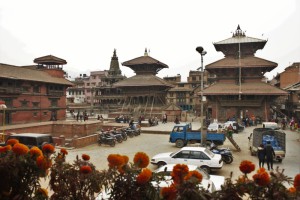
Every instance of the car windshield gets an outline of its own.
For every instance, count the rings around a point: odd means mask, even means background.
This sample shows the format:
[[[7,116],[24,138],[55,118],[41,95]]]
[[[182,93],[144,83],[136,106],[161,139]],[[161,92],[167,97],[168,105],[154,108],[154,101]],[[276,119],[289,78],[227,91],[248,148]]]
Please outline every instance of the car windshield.
[[[178,152],[173,152],[170,154],[170,158],[171,157],[177,153]]]
[[[205,153],[209,155],[209,156],[213,158],[214,157],[214,153],[209,150],[206,148],[204,151]]]

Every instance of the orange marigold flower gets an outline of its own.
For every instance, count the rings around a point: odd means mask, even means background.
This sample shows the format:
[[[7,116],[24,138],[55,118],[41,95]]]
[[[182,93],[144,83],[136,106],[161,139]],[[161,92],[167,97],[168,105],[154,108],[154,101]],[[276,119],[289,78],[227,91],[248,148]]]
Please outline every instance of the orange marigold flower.
[[[137,177],[136,180],[138,184],[142,185],[148,183],[152,176],[152,171],[149,169],[148,168],[144,168],[141,172]]]
[[[43,152],[51,154],[54,153],[55,149],[53,145],[49,144],[45,144],[42,148],[42,150]]]
[[[28,153],[29,149],[26,145],[20,143],[16,143],[12,148],[12,150],[15,154],[20,155],[24,155]]]
[[[37,157],[36,161],[37,165],[40,169],[45,170],[49,169],[52,165],[52,161],[50,159],[46,158],[42,155],[41,155]]]
[[[298,192],[299,190],[300,192],[300,174],[297,174],[294,179],[294,186]]]
[[[266,172],[265,168],[261,167],[263,168],[259,168],[257,171],[257,173],[261,173]]]
[[[195,180],[198,184],[199,183],[201,182],[203,178],[202,174],[197,171],[190,171],[184,178],[184,180],[193,180],[191,179]]]
[[[67,155],[68,155],[68,151],[64,148],[63,147],[60,151],[62,154]]]
[[[290,187],[288,190],[289,193],[295,193],[296,192],[296,188],[294,187]]]
[[[41,195],[45,197],[48,197],[48,193],[47,189],[43,188],[39,188],[36,193],[39,195]]]
[[[9,139],[8,141],[7,139],[7,143],[6,141],[7,145],[9,145],[13,146],[17,143],[18,143],[20,142],[16,139]]]
[[[144,168],[148,166],[149,164],[149,158],[147,154],[143,152],[137,152],[134,157],[134,161],[133,159],[135,165],[140,168]]]
[[[41,155],[37,157],[36,162],[38,167],[41,168],[43,167],[44,160],[44,156],[42,155]]]
[[[124,164],[127,164],[129,160],[129,157],[125,155],[124,156],[123,154]]]
[[[88,174],[92,172],[92,168],[90,166],[86,165],[87,166],[83,166],[80,168],[80,172],[84,174]]]
[[[258,173],[253,175],[253,178],[254,182],[260,186],[265,186],[269,184],[270,182],[270,178],[269,174],[265,171],[262,171],[258,170]]]
[[[173,179],[174,183],[179,184],[183,181],[184,178],[189,172],[188,166],[184,164],[176,164],[173,168],[171,175]]]
[[[7,151],[10,151],[12,148],[12,146],[10,145],[6,145],[5,147]]]
[[[82,154],[82,159],[86,161],[90,160],[90,156],[86,154]]]
[[[176,188],[174,184],[173,184],[169,187],[163,187],[160,192],[160,195],[164,198],[162,199],[171,200],[175,200],[177,196],[177,192]]]
[[[13,148],[9,145],[7,145],[3,147],[0,147],[0,153],[5,153]]]
[[[118,154],[110,154],[107,159],[109,163],[109,167],[111,168],[120,166],[124,165],[124,160],[123,156],[122,156]]]
[[[251,161],[245,160],[243,161],[242,161],[239,167],[242,173],[243,172],[245,174],[250,173],[255,170],[255,166]]]
[[[38,147],[34,146],[30,149],[30,152],[31,156],[36,156],[37,157],[44,154],[42,152]]]
[[[3,153],[7,151],[5,147],[0,147],[0,153]]]

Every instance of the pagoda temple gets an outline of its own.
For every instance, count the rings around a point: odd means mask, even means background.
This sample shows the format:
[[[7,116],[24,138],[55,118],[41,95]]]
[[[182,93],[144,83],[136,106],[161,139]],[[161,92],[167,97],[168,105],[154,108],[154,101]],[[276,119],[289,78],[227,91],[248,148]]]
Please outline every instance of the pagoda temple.
[[[264,81],[264,74],[272,70],[277,67],[277,63],[261,58],[255,56],[256,50],[262,50],[267,42],[267,40],[264,40],[246,36],[239,26],[230,38],[214,43],[215,51],[220,51],[224,54],[224,58],[205,66],[206,70],[212,74],[216,74],[216,82],[204,89],[203,93],[207,98],[207,117],[219,120],[222,122],[234,117],[237,120],[246,117],[259,117],[264,121],[270,121],[270,108],[275,102],[278,97],[289,95],[285,91],[269,84]]]
[[[158,77],[156,75],[161,69],[168,68],[167,65],[149,56],[146,48],[144,55],[122,63],[122,65],[131,68],[136,74],[136,75],[118,82],[114,84],[114,87],[119,88],[122,92],[124,99],[122,110],[127,109],[132,109],[135,113],[144,114],[144,115],[149,114],[154,111],[153,107],[160,108],[166,105],[166,91],[172,87],[173,85]]]
[[[110,66],[109,70],[107,71],[107,75],[101,78],[102,85],[95,88],[96,92],[95,96],[94,98],[101,103],[102,106],[116,106],[116,105],[121,103],[123,99],[120,89],[114,87],[114,83],[116,83],[126,78],[126,77],[121,74],[122,73],[120,69],[119,64],[118,58],[116,53],[116,49],[114,49],[113,55],[111,59]],[[108,108],[110,107],[105,107]]]

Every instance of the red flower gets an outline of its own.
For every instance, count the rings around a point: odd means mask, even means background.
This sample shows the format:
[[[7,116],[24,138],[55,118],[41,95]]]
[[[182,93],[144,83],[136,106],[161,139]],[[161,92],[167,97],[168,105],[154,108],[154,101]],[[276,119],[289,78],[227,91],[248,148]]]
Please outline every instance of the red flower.
[[[295,187],[291,187],[288,189],[289,193],[295,193],[296,192],[296,188]]]
[[[68,155],[68,151],[64,148],[63,147],[60,151],[62,154],[67,155]]]
[[[12,150],[15,154],[20,155],[24,155],[28,153],[29,149],[26,145],[19,143],[15,143],[17,144],[13,145]]]
[[[270,182],[270,177],[268,173],[266,172],[264,168],[259,168],[261,169],[257,170],[257,174],[254,174],[253,177],[254,182],[260,186],[267,186]]]
[[[184,178],[184,180],[195,180],[195,182],[199,183],[201,182],[203,178],[202,174],[197,171],[190,171]]]
[[[91,167],[86,165],[87,166],[83,166],[80,168],[80,172],[84,174],[88,174],[92,172],[92,171]]]
[[[294,186],[298,192],[299,190],[300,192],[300,174],[297,174],[294,179]]]
[[[40,169],[45,170],[49,169],[52,165],[52,161],[50,159],[46,158],[42,155],[41,155],[37,157],[36,161],[37,165]]]
[[[174,184],[173,184],[169,187],[163,187],[160,192],[160,193],[163,198],[163,199],[170,200],[175,200],[177,196],[177,192],[176,188]]]
[[[121,166],[125,164],[124,159],[124,157],[118,154],[110,154],[107,159],[109,163],[109,166],[110,168],[117,167]]]
[[[7,145],[3,147],[0,147],[0,153],[5,153],[11,150],[13,148],[9,145]]]
[[[54,153],[55,149],[53,145],[49,144],[45,144],[42,148],[42,151],[48,154],[50,154]]]
[[[182,183],[182,182],[184,178],[189,172],[188,166],[184,164],[176,164],[173,168],[173,170],[171,174],[172,177],[175,184],[179,184]]]
[[[133,159],[135,165],[140,168],[144,168],[148,166],[149,164],[149,159],[148,155],[143,152],[137,152],[134,157],[134,161]]]
[[[90,160],[90,156],[86,154],[82,154],[82,159],[86,161]]]
[[[42,152],[39,148],[35,146],[31,148],[30,151],[31,156],[36,156],[37,157],[44,154]]]
[[[250,173],[255,170],[255,166],[251,161],[245,160],[243,161],[242,161],[239,167],[242,173],[243,172],[245,174]]]
[[[146,168],[144,168],[141,173],[137,176],[137,180],[136,178],[138,184],[142,185],[148,183],[152,176],[152,171],[150,169]]]
[[[124,164],[127,164],[129,160],[128,156],[124,155],[123,154]]]
[[[6,141],[7,145],[9,145],[13,146],[17,143],[18,143],[20,142],[16,139],[9,139],[8,141],[7,139],[7,143]]]

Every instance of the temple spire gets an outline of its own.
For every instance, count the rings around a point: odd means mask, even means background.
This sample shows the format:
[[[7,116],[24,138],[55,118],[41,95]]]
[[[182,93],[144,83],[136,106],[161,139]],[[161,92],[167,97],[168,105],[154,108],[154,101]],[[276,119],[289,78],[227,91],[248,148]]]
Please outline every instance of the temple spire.
[[[114,49],[113,56],[112,56],[110,65],[109,74],[120,75],[121,73],[121,69],[120,71],[119,65],[118,58],[116,54],[116,49]]]
[[[148,56],[148,52],[146,47],[145,49],[144,56]]]
[[[240,25],[238,25],[236,30],[234,34],[233,32],[233,37],[242,37],[243,36],[244,37],[245,36],[245,32],[242,31],[240,27]]]

